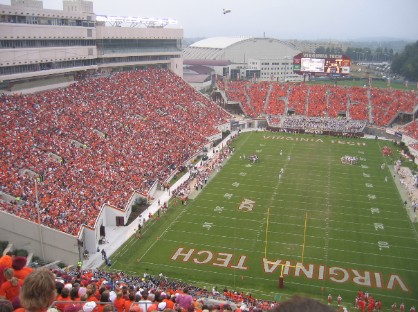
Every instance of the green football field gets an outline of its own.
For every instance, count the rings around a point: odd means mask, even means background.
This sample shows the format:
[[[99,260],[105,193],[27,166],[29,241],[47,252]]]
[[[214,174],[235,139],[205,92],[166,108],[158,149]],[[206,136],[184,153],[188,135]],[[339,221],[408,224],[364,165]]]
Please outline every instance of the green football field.
[[[170,206],[168,212],[160,220],[148,223],[141,239],[132,238],[112,256],[112,270],[122,270],[131,274],[163,274],[169,278],[178,279],[210,289],[214,286],[252,293],[256,297],[268,299],[280,298],[284,300],[296,293],[325,300],[329,292],[335,298],[340,294],[347,305],[352,306],[358,289],[371,293],[377,300],[381,300],[386,311],[393,302],[404,302],[407,309],[413,305],[418,306],[418,239],[417,226],[411,222],[388,167],[381,168],[382,163],[392,164],[394,159],[382,156],[381,149],[386,145],[394,149],[392,142],[363,139],[343,139],[334,137],[263,132],[253,132],[240,135],[232,144],[235,150],[233,154],[217,175],[212,178],[197,197],[186,205]],[[359,161],[356,165],[342,164],[341,157],[345,155],[358,157]],[[246,159],[253,154],[259,155],[259,161],[253,164]],[[283,274],[284,288],[278,288],[280,274]]]

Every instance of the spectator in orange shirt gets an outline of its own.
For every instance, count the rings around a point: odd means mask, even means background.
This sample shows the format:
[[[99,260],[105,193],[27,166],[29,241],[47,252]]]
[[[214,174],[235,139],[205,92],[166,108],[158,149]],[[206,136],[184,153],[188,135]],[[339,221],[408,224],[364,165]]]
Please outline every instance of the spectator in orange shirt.
[[[7,252],[5,256],[0,257],[0,266],[3,266],[7,268],[11,268],[12,267],[13,257],[11,252]]]
[[[27,262],[27,258],[26,257],[18,256],[14,258],[12,263],[12,267],[14,270],[14,276],[18,278],[19,279],[23,280],[34,270],[31,268],[26,266]]]
[[[163,300],[166,304],[166,308],[169,309],[174,309],[174,305],[175,305],[174,301],[172,299],[171,301],[171,296],[169,296],[170,298],[168,298],[167,294],[164,291],[163,293],[162,291],[161,296]]]
[[[110,303],[110,294],[108,290],[104,290],[106,291],[103,291],[100,298],[100,302],[102,302],[97,305],[98,309],[98,312],[104,312],[104,307]]]
[[[57,296],[56,300],[59,301],[64,301],[64,302],[58,303],[56,304],[56,308],[61,311],[63,312],[67,304],[65,302],[70,302],[72,301],[70,295],[70,290],[68,287],[64,287],[61,292],[61,294]]]
[[[126,301],[125,299],[124,306],[125,312],[129,312],[132,305],[135,301],[135,295],[136,295],[134,291],[130,291],[128,295],[128,299]],[[142,312],[142,308],[141,311],[139,312]]]
[[[23,285],[23,281],[18,279],[19,278],[14,277],[14,272],[12,268],[6,268],[3,273],[4,276],[6,280],[7,281],[3,283],[0,288],[0,298],[4,298],[12,302],[15,297],[19,296],[21,286]]]
[[[123,295],[122,291],[118,291],[120,292],[117,292],[116,297],[113,303],[115,308],[117,312],[123,312],[125,309],[125,305],[124,307],[125,301],[124,297],[123,299]]]

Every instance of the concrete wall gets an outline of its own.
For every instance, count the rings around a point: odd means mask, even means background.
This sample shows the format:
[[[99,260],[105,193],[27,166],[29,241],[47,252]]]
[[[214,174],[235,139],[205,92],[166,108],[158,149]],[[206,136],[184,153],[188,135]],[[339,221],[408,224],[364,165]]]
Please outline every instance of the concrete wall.
[[[1,240],[13,243],[15,249],[24,249],[48,261],[53,261],[57,260],[62,261],[68,264],[76,264],[79,259],[79,253],[78,238],[44,226],[40,226],[36,223],[29,221],[23,219],[2,211],[0,211],[0,234]]]
[[[177,58],[171,58],[170,61],[169,69],[178,76],[181,77],[183,77],[183,58],[181,57]]]

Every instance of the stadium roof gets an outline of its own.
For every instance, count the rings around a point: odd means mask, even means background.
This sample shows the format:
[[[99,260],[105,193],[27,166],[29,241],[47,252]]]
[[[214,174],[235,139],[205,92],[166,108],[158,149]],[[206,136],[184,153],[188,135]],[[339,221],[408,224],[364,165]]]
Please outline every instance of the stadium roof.
[[[260,37],[212,37],[194,43],[183,50],[183,60],[194,60],[198,59],[202,60],[221,61],[228,61],[233,64],[239,64],[246,63],[250,59],[279,59],[290,58],[301,52],[287,42],[272,38]],[[209,65],[209,64],[201,62],[200,65]],[[227,66],[226,64],[224,65],[212,65],[215,66]]]
[[[251,37],[211,37],[213,38],[209,38],[201,40],[190,45],[190,47],[203,48],[223,49],[228,47],[236,43],[249,39]]]

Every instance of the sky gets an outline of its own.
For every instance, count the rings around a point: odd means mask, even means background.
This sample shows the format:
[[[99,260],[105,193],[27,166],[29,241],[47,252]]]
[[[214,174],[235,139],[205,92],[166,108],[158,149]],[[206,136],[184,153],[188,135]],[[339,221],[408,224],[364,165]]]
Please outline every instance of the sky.
[[[278,39],[315,40],[349,40],[376,39],[380,40],[397,39],[412,41],[418,41],[418,0],[151,0],[93,0],[94,13],[101,15],[110,15],[163,18],[171,18],[179,21],[177,26],[184,29],[184,38],[227,36],[249,37],[270,37]],[[45,9],[62,9],[62,0],[43,0]],[[10,4],[10,0],[0,0],[0,4]],[[223,9],[231,10],[231,13],[223,14]]]

